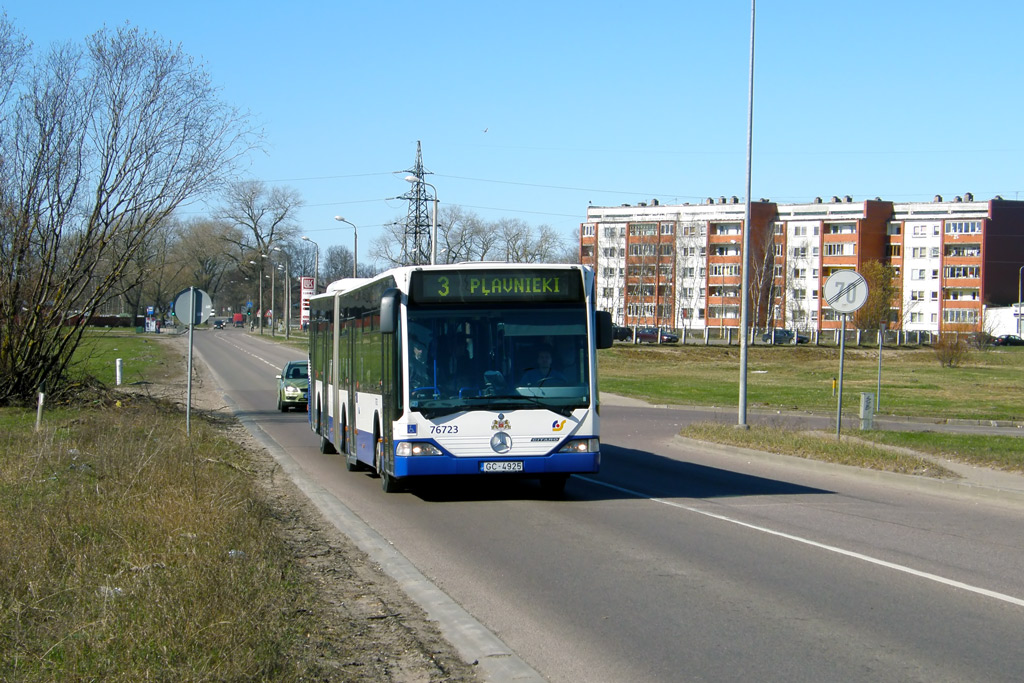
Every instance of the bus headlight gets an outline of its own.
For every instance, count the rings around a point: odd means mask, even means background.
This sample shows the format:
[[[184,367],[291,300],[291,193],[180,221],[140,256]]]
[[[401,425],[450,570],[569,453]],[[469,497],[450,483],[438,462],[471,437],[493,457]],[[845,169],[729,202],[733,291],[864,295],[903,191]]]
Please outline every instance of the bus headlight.
[[[418,442],[404,441],[397,444],[396,451],[396,456],[442,455],[442,452],[435,446],[427,442]]]
[[[588,438],[586,439],[573,439],[566,442],[559,450],[559,452],[581,453],[594,452],[599,452],[600,448],[599,438]]]

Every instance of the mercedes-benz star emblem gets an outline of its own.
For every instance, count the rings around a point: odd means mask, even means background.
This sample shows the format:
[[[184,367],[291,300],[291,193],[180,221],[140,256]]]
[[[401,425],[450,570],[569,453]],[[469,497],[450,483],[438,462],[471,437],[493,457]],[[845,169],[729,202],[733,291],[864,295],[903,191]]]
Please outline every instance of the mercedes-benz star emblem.
[[[494,434],[490,441],[490,445],[493,451],[499,454],[507,453],[512,448],[512,441],[511,436],[507,433],[502,431]]]

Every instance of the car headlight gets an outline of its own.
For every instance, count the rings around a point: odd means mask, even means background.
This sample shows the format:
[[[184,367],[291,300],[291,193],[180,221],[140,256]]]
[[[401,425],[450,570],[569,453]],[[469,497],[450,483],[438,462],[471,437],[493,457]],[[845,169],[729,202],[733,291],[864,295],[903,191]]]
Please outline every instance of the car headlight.
[[[396,449],[396,455],[401,456],[438,455],[443,454],[437,447],[430,443],[426,442],[403,441],[397,444]]]
[[[300,388],[292,386],[285,386],[285,394],[288,396],[296,396],[302,394],[302,390]]]
[[[573,439],[568,441],[560,448],[558,452],[580,453],[595,452],[599,452],[600,448],[599,438],[587,438],[585,439]]]

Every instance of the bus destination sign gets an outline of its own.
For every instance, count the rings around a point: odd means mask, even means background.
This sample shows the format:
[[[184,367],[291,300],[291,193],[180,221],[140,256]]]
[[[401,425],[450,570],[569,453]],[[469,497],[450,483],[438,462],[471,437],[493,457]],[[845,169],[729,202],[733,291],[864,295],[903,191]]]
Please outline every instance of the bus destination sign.
[[[579,270],[526,269],[508,270],[503,268],[495,271],[480,269],[461,271],[419,271],[412,274],[411,290],[413,301],[420,303],[470,302],[511,302],[522,301],[561,302],[582,300],[582,285]]]

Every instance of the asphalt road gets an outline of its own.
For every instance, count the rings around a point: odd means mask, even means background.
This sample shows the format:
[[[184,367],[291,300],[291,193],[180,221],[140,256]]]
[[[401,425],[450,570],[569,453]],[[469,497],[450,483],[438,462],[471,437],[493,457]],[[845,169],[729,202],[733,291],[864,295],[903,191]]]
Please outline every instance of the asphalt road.
[[[533,482],[453,481],[418,487],[407,493],[384,495],[376,477],[346,471],[342,458],[321,455],[304,413],[277,413],[274,376],[286,360],[304,355],[235,330],[197,332],[195,346],[244,417],[252,419],[314,479],[395,546],[415,566],[550,681],[590,681],[1017,681],[1024,670],[1024,527],[1021,508],[898,483],[896,478],[874,477],[750,457],[731,449],[705,447],[673,440],[680,425],[707,413],[620,406],[603,406],[603,465],[600,475],[570,478],[564,500],[545,500]]]

